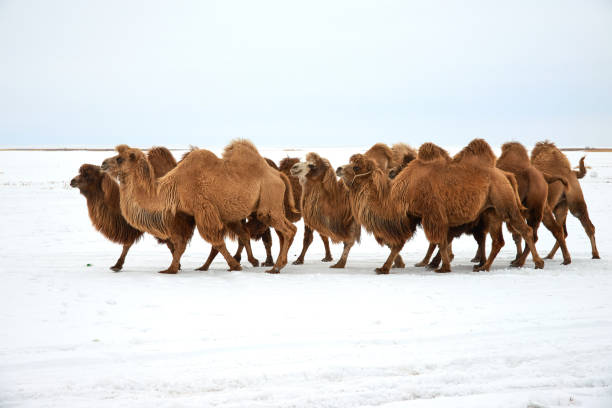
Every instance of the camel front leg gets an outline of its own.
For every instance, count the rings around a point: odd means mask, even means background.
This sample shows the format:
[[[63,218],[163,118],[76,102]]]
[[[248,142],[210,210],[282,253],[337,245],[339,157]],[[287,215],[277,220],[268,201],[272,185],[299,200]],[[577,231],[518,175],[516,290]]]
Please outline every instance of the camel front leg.
[[[330,246],[328,237],[324,235],[320,234],[319,235],[324,245],[325,251],[325,257],[320,261],[325,262],[331,262],[333,259],[333,257],[330,250]]]
[[[518,216],[512,216],[507,222],[513,230],[519,232],[522,237],[525,241],[529,251],[524,251],[518,263],[511,263],[512,266],[523,266],[525,262],[527,256],[530,251],[535,264],[535,269],[542,269],[544,266],[544,262],[538,254],[534,241],[533,236],[533,232],[532,228],[528,226],[522,217]]]
[[[280,273],[280,271],[287,263],[287,259],[288,251],[294,239],[297,228],[283,216],[278,217],[271,215],[266,224],[272,226],[275,230],[279,238],[280,247],[278,256],[275,265],[270,269],[265,272],[270,273],[274,273],[272,274]],[[257,218],[264,219],[264,215],[259,213]]]
[[[389,246],[391,250],[391,251],[387,259],[384,264],[380,267],[375,269],[376,274],[389,274],[389,272],[390,268],[401,250],[403,248],[404,244],[402,243],[401,245],[397,245]]]
[[[436,247],[436,244],[430,243],[427,251],[423,259],[419,262],[414,265],[416,267],[423,267],[427,265]]]
[[[115,272],[119,272],[122,268],[127,254],[130,248],[133,244],[133,242],[128,244],[123,245],[122,253],[116,262],[114,266],[113,266],[109,268]]]
[[[186,248],[186,241],[181,237],[171,237],[171,241],[174,248],[174,252],[172,253],[173,257],[171,264],[168,269],[159,272],[159,273],[170,274],[176,274],[180,268],[180,260]]]
[[[568,212],[568,207],[566,202],[562,202],[554,208],[554,217],[556,222],[563,230],[563,235],[566,239],[568,235],[566,225],[566,220]],[[556,252],[560,247],[559,241],[557,240],[552,248],[545,258],[548,259],[553,259]]]
[[[263,233],[262,237],[262,241],[264,245],[266,252],[266,259],[264,263],[262,263],[262,266],[268,266],[266,267],[272,266],[274,265],[274,261],[272,255],[271,249],[272,247],[272,243],[271,232],[270,228],[267,228],[265,232]]]
[[[196,268],[196,270],[201,271],[207,271],[209,268],[212,262],[218,253],[219,251],[213,246],[211,246],[211,249],[208,257],[204,264],[198,268]]]
[[[243,250],[245,246],[242,241],[242,240],[239,239],[238,242],[238,246],[236,251],[233,257],[238,262],[242,261],[241,260],[241,255]]]
[[[442,260],[442,264],[439,268],[434,271],[437,273],[444,273],[451,272],[450,263],[449,245],[447,240],[443,240],[439,245],[439,249]]]
[[[476,228],[472,233],[473,236],[478,245],[477,251],[475,255],[470,262],[476,263],[480,266],[484,264],[486,259],[486,253],[485,255],[486,250],[485,246],[486,236],[484,229]]]
[[[348,241],[343,243],[344,245],[342,254],[339,260],[336,264],[330,266],[330,268],[344,268],[346,264],[347,258],[350,251],[350,250],[354,244],[354,241]]]
[[[300,254],[297,259],[292,263],[295,265],[302,265],[304,262],[304,258],[307,251],[313,240],[313,230],[309,227],[305,225],[304,226],[304,230],[303,245],[302,250]]]

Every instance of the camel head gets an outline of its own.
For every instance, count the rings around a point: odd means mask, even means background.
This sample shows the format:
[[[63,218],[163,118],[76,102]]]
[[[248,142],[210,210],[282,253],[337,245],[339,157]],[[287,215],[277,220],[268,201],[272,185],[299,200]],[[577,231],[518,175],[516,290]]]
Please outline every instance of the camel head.
[[[306,161],[296,163],[292,166],[290,171],[291,175],[299,178],[302,185],[306,180],[315,181],[322,181],[328,169],[331,169],[331,164],[327,160],[322,158],[315,153],[309,153],[306,157]]]
[[[344,183],[349,187],[351,187],[360,181],[371,177],[373,171],[379,168],[378,167],[375,161],[362,154],[356,154],[351,156],[349,164],[338,167],[336,171],[337,176],[341,177]]]
[[[292,175],[290,173],[292,167],[297,163],[299,163],[300,159],[296,158],[287,157],[282,159],[279,163],[279,170],[284,173],[288,175]]]
[[[101,169],[109,174],[113,177],[118,177],[124,174],[128,174],[140,164],[142,160],[146,161],[146,157],[142,151],[136,148],[131,148],[126,145],[120,145],[116,147],[117,155],[104,160],[101,166]]]
[[[389,178],[394,179],[408,164],[416,158],[413,154],[406,154],[403,158],[402,162],[398,165],[390,169],[388,174]]]
[[[72,179],[69,185],[74,188],[78,188],[82,194],[86,195],[87,194],[99,190],[104,175],[101,170],[100,167],[92,164],[83,164],[79,170],[79,174]]]

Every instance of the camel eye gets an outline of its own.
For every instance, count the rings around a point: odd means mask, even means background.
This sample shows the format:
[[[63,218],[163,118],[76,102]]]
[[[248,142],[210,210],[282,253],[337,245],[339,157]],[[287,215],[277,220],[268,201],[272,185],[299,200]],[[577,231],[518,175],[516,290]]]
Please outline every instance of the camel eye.
[[[358,166],[354,166],[353,169],[354,172],[358,172],[360,169],[360,167]]]
[[[125,160],[121,157],[118,157],[117,159],[117,163],[120,164]]]
[[[314,169],[315,167],[315,165],[313,164],[308,164],[308,166],[310,169]]]

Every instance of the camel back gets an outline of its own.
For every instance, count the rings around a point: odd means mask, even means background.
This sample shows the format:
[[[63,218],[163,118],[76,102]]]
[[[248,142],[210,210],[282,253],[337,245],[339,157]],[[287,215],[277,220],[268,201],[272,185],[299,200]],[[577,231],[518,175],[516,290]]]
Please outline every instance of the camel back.
[[[517,142],[509,142],[502,145],[502,154],[497,160],[497,167],[509,171],[519,171],[524,170],[531,165],[527,151],[523,145]]]
[[[489,144],[484,139],[474,139],[458,153],[454,156],[453,161],[456,162],[461,162],[473,159],[482,164],[492,167],[494,167],[496,162],[496,158]]]

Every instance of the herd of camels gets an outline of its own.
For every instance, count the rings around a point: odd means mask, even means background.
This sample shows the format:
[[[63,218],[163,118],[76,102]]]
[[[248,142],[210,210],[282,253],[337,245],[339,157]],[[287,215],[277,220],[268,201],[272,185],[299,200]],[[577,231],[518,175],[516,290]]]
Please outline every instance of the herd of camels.
[[[406,266],[399,253],[420,225],[430,244],[424,259],[415,265],[436,268],[436,272],[451,272],[452,239],[464,234],[472,234],[478,246],[474,259],[474,271],[488,270],[504,243],[502,225],[504,221],[516,244],[516,256],[510,265],[523,266],[530,252],[536,268],[543,268],[544,264],[535,247],[540,222],[555,236],[556,243],[546,258],[551,259],[560,247],[565,265],[572,261],[566,243],[566,218],[569,211],[579,219],[590,240],[593,258],[599,258],[595,237],[595,229],[590,219],[579,181],[586,173],[583,156],[577,170],[572,170],[569,160],[554,144],[547,141],[537,143],[529,156],[524,146],[516,142],[504,143],[499,159],[485,140],[475,139],[454,156],[433,143],[425,143],[416,151],[402,142],[393,146],[377,143],[364,153],[352,155],[349,163],[334,169],[329,161],[315,153],[308,153],[304,161],[287,157],[278,164],[261,156],[254,145],[246,140],[236,140],[226,146],[220,158],[208,150],[193,148],[177,163],[168,149],[156,146],[146,153],[123,144],[116,147],[117,155],[104,160],[101,166],[83,164],[71,184],[85,196],[91,220],[95,228],[110,240],[123,245],[123,252],[111,270],[120,271],[131,246],[146,232],[167,245],[172,255],[172,263],[163,273],[177,273],[181,267],[180,259],[196,228],[201,236],[212,245],[209,257],[198,270],[207,270],[217,254],[221,253],[231,270],[240,270],[241,253],[245,248],[250,264],[260,266],[252,253],[250,241],[262,239],[267,255],[263,266],[272,267],[266,272],[277,273],[288,263],[287,256],[297,230],[295,223],[303,218],[305,231],[301,253],[293,263],[302,265],[315,230],[325,245],[324,262],[332,261],[329,242],[344,244],[342,256],[331,268],[344,268],[352,245],[359,242],[362,227],[390,249],[389,257],[375,273],[386,274],[392,269]],[[271,227],[278,236],[281,250],[275,262],[271,253]],[[233,257],[225,246],[225,238],[237,239],[240,246]],[[487,233],[492,241],[489,256],[484,252]]]

